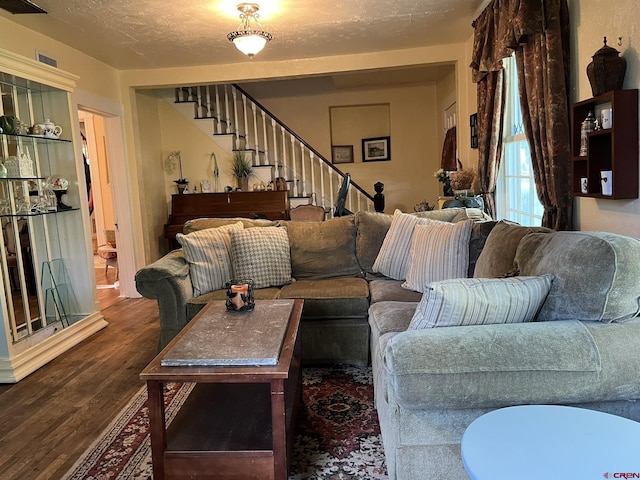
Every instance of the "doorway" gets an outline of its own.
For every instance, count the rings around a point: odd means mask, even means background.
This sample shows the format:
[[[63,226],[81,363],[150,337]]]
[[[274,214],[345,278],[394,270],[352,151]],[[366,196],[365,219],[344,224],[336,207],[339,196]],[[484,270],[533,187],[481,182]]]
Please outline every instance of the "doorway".
[[[106,147],[105,118],[101,115],[80,110],[78,116],[82,141],[82,159],[85,173],[87,194],[89,205],[89,219],[91,227],[91,239],[98,297],[103,309],[103,300],[120,296],[120,283],[118,275],[118,259],[116,235],[116,226],[108,158]]]
[[[117,226],[113,200],[109,160],[109,156],[107,152],[107,135],[105,127],[105,117],[96,113],[79,110],[78,116],[82,141],[82,154],[86,180],[86,184],[94,261],[94,270],[99,302],[102,310],[120,296],[120,288],[117,243]]]
[[[127,151],[125,140],[124,117],[124,109],[122,104],[77,88],[73,94],[73,102],[77,116],[75,121],[79,124],[81,115],[92,114],[94,119],[99,118],[104,122],[104,137],[95,141],[97,151],[102,148],[106,156],[107,170],[112,191],[111,203],[113,211],[119,275],[119,293],[121,297],[130,298],[137,298],[141,296],[137,291],[135,285],[136,258],[133,222],[134,212],[132,207],[133,201],[131,189],[131,175],[129,171]],[[98,239],[102,229],[96,225],[96,234]],[[79,137],[76,145],[82,145]],[[81,153],[79,147],[77,153],[79,157]],[[86,221],[89,225],[89,216]],[[103,204],[107,202],[102,198]],[[94,206],[96,213],[98,208]]]

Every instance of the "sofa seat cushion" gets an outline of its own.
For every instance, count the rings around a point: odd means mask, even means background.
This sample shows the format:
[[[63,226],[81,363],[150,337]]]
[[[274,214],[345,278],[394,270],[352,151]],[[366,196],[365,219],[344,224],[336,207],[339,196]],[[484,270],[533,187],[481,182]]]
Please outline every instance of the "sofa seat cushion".
[[[391,332],[403,332],[407,330],[411,321],[418,304],[417,302],[389,301],[372,304],[369,310],[369,322],[372,332],[374,338],[379,337]]]
[[[330,219],[323,222],[298,222],[294,221],[282,222],[288,232],[291,256],[291,268],[293,277],[298,280],[305,279],[318,279],[342,276],[359,276],[361,271],[356,255],[356,229],[353,215]]]
[[[366,318],[369,305],[369,292],[368,283],[363,278],[341,277],[331,279],[309,280],[300,280],[284,286],[280,291],[279,298],[295,299],[300,298],[304,299],[302,319],[335,318]]]
[[[477,408],[538,403],[566,403],[602,399],[616,394],[610,391],[611,385],[601,378],[601,359],[598,346],[584,324],[578,321],[559,321],[410,330],[395,335],[389,342],[384,353],[384,366],[389,377],[389,384],[402,407],[410,408]],[[617,368],[626,368],[624,363]]]
[[[422,297],[422,293],[406,289],[402,287],[403,281],[386,278],[381,279],[374,279],[369,282],[370,298],[371,304],[387,301],[414,302],[419,302]]]
[[[538,316],[539,321],[574,319],[586,321],[618,322],[627,320],[637,315],[640,304],[640,277],[637,272],[640,261],[640,239],[603,232],[579,232],[556,232],[552,234],[533,234],[525,236],[520,243],[514,260],[522,275],[535,275],[554,274],[554,280],[546,300]]]
[[[222,290],[217,290],[189,299],[186,306],[187,310],[187,320],[191,320],[208,302],[215,301],[226,301],[227,297],[226,298],[227,289],[220,289]],[[254,289],[254,299],[259,300],[266,300],[277,299],[281,290],[276,287],[268,287],[270,288]]]

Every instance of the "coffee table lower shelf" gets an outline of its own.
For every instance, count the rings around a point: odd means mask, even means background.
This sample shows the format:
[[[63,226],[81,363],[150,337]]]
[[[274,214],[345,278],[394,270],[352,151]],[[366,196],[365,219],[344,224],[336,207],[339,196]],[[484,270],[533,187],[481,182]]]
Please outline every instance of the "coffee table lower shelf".
[[[161,479],[202,479],[231,480],[236,479],[271,480],[282,478],[278,470],[286,475],[288,459],[290,459],[301,396],[300,372],[298,368],[285,382],[284,395],[281,388],[276,387],[272,393],[272,383],[197,383],[170,425],[166,427],[161,419],[165,414],[155,407],[150,410],[151,426],[159,429],[152,437],[152,442],[164,438],[166,446],[154,456],[154,472],[162,472]],[[274,416],[274,401],[284,396],[284,418],[278,415]],[[163,383],[150,381],[148,385],[150,394],[163,390]],[[274,417],[285,421],[274,422]],[[284,430],[284,435],[273,437]],[[158,455],[162,458],[160,468]]]
[[[164,455],[165,476],[169,477],[200,474],[204,471],[215,472],[217,477],[229,477],[242,471],[245,478],[269,478],[266,472],[273,471],[274,454],[273,449],[270,392],[270,383],[258,384],[197,384],[167,430],[167,445]],[[291,424],[293,402],[287,402],[290,407],[287,412],[287,423]]]

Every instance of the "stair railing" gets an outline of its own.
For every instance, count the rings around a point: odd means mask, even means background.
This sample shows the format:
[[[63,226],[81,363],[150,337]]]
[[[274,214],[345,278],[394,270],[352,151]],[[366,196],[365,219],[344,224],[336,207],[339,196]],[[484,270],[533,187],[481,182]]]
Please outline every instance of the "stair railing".
[[[344,178],[345,174],[264,107],[239,86],[235,85],[210,85],[175,88],[175,101],[179,103],[194,102],[194,119],[213,119],[213,134],[232,134],[234,139],[233,148],[253,152],[252,161],[254,166],[272,165],[273,169],[273,177],[284,177],[290,185],[290,197],[308,197],[312,203],[323,206],[333,217],[336,192]],[[346,207],[353,212],[360,210],[373,210],[373,197],[352,180]]]

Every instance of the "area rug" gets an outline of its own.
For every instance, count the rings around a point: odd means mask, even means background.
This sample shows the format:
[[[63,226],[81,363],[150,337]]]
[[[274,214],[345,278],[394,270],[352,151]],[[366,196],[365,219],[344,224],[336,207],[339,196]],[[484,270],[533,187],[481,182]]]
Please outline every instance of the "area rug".
[[[293,447],[289,480],[317,479],[336,480],[358,479],[382,480],[387,478],[386,468],[377,415],[375,410],[371,368],[338,366],[329,368],[303,368],[303,403]],[[146,388],[142,387],[131,401],[80,458],[63,479],[68,480],[134,479],[153,479],[146,399]],[[167,422],[171,421],[194,385],[173,383],[167,385],[165,395]]]

